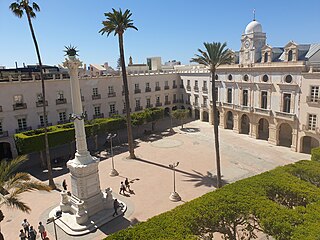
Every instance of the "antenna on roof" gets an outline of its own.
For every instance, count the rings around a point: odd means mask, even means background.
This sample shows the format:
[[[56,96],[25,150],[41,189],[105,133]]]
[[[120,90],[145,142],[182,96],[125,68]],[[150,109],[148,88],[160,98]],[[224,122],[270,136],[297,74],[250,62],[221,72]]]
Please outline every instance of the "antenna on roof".
[[[255,14],[256,10],[254,8],[253,10],[253,21],[256,21]]]

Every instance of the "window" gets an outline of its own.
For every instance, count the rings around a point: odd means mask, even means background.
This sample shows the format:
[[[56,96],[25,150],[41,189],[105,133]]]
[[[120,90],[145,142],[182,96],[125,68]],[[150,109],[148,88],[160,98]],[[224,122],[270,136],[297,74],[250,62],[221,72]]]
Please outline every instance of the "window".
[[[18,120],[17,118],[18,124],[18,128],[19,130],[23,130],[27,129],[27,123],[26,118],[19,118]]]
[[[15,95],[14,97],[14,101],[16,104],[23,103],[23,96],[21,95]]]
[[[148,81],[146,84],[146,88],[150,89],[148,88],[150,88],[150,83]]]
[[[195,97],[195,104],[197,107],[199,100],[199,99],[196,95]]]
[[[176,80],[173,80],[173,86],[176,86]]]
[[[232,81],[230,80],[232,80],[232,75],[230,73],[228,76],[228,80]]]
[[[44,126],[44,121],[45,123],[44,118],[44,117],[45,116],[41,115],[39,117],[40,122],[40,126]],[[47,117],[47,121],[46,122],[48,126],[48,115]]]
[[[182,88],[183,86],[183,80],[180,80],[180,84]]]
[[[319,98],[319,86],[311,86],[310,98],[311,102],[318,102],[320,101]]]
[[[228,88],[227,91],[227,103],[232,103],[232,88]]]
[[[190,86],[190,80],[187,80],[187,86]]]
[[[182,93],[181,95],[181,99],[183,102],[184,98],[184,95]]]
[[[177,98],[176,94],[173,94],[173,100],[175,103]]]
[[[59,121],[62,122],[66,122],[67,118],[66,117],[66,112],[59,112]]]
[[[37,101],[39,102],[43,102],[43,97],[42,93],[38,93],[37,96]]]
[[[264,62],[267,63],[268,61],[268,54],[269,53],[265,52],[264,57]]]
[[[0,134],[4,133],[3,132],[3,128],[1,120],[0,122]]]
[[[203,88],[206,89],[207,89],[207,81],[203,81]]]
[[[158,95],[156,98],[156,104],[160,104],[160,97]]]
[[[243,94],[242,105],[244,106],[248,106],[248,90],[246,89],[243,90]]]
[[[261,91],[261,107],[262,109],[266,109],[268,108],[267,105],[267,100],[268,98],[267,91]]]
[[[247,74],[243,76],[243,80],[246,81],[248,81],[249,78]]]
[[[207,97],[203,98],[203,105],[206,106],[207,106],[207,98],[205,98]]]
[[[114,93],[114,87],[112,86],[108,86],[108,93],[110,94]]]
[[[288,61],[292,61],[293,59],[293,54],[292,50],[289,50],[288,55]]]
[[[198,80],[195,80],[195,88],[199,87],[198,86]]]
[[[146,99],[147,105],[147,107],[150,107],[151,105],[151,99],[149,98]]]
[[[93,96],[97,96],[98,94],[98,88],[93,88]]]
[[[94,106],[94,115],[99,116],[101,113],[101,111],[100,108],[101,110],[100,106]]]
[[[156,87],[160,87],[159,82],[156,82]]]
[[[165,101],[166,103],[169,102],[169,96],[167,94],[165,97]]]
[[[285,78],[285,82],[287,83],[291,83],[293,79],[291,75],[287,75]]]
[[[168,83],[168,81],[165,81],[165,86],[169,86]]]
[[[291,98],[291,94],[289,93],[284,93],[283,96],[283,112],[290,113]]]
[[[111,104],[109,105],[110,111],[110,113],[114,113],[112,114],[116,113],[115,108],[115,104]]]
[[[135,84],[135,90],[138,90],[139,88],[139,84]]]
[[[64,95],[63,91],[58,91],[57,94],[57,99],[62,100],[64,99]]]
[[[268,75],[263,75],[262,80],[264,82],[268,82],[269,78]]]
[[[316,130],[316,119],[317,115],[313,114],[309,114],[308,117],[308,129],[311,130]]]

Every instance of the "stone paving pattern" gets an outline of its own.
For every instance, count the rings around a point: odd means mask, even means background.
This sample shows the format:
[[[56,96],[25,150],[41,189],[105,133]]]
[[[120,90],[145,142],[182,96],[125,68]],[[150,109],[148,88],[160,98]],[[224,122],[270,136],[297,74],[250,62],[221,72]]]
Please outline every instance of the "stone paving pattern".
[[[139,159],[135,160],[127,159],[128,154],[124,147],[114,147],[114,154],[115,167],[120,175],[116,177],[110,177],[109,173],[111,169],[111,157],[104,151],[100,154],[103,158],[99,165],[101,188],[111,187],[114,191],[114,196],[127,203],[128,209],[124,216],[117,217],[114,221],[108,223],[95,232],[84,236],[72,237],[57,229],[58,240],[77,239],[81,240],[90,239],[101,239],[109,234],[174,208],[179,205],[198,197],[215,189],[215,161],[213,145],[213,126],[198,120],[185,125],[182,131],[179,126],[174,128],[175,133],[165,132],[154,134],[138,140],[135,152]],[[289,148],[270,145],[266,141],[253,139],[246,135],[237,134],[229,130],[219,129],[220,137],[221,160],[223,180],[227,183],[252,176],[271,169],[303,159],[310,159],[310,155],[293,152]],[[50,239],[54,239],[53,224],[45,225],[49,211],[59,204],[60,196],[58,191],[47,192],[34,192],[23,194],[22,199],[33,209],[29,215],[19,211],[3,208],[5,218],[1,225],[1,229],[6,239],[18,239],[22,219],[27,218],[30,224],[37,228],[39,220],[43,222],[49,234]],[[179,202],[171,202],[168,197],[173,189],[173,172],[167,165],[180,161],[176,174],[177,191],[183,200]],[[132,181],[131,188],[134,194],[118,195],[120,183],[127,177]],[[69,174],[65,174],[55,178],[56,185],[60,187],[63,179],[67,179],[67,185],[71,186]]]

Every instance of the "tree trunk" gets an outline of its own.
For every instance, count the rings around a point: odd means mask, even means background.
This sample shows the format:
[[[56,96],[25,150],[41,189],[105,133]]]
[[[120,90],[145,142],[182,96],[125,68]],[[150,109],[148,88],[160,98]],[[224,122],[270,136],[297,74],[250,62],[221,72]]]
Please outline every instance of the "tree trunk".
[[[38,45],[34,31],[32,24],[31,17],[30,15],[28,6],[27,5],[25,9],[32,37],[35,47],[38,60],[39,64],[40,75],[42,88],[42,94],[43,108],[44,128],[45,148],[46,155],[46,159],[48,171],[48,175],[49,185],[52,189],[55,189],[56,187],[53,179],[51,163],[49,147],[48,139],[47,126],[47,119],[46,104],[45,87],[43,73],[43,69]]]
[[[212,71],[211,72],[212,90],[212,96],[213,112],[214,116],[213,120],[214,126],[214,134],[216,159],[217,173],[217,188],[220,188],[222,184],[221,183],[221,174],[220,157],[219,142],[218,123],[218,119],[216,103],[215,84],[215,70],[214,70]]]
[[[122,33],[118,33],[119,41],[119,45],[121,64],[123,81],[125,96],[126,111],[127,127],[128,143],[130,156],[128,157],[131,159],[135,159],[136,157],[134,153],[134,149],[132,131],[131,120],[130,111],[130,107],[129,94],[127,78],[125,63],[124,55],[123,40],[123,35]]]

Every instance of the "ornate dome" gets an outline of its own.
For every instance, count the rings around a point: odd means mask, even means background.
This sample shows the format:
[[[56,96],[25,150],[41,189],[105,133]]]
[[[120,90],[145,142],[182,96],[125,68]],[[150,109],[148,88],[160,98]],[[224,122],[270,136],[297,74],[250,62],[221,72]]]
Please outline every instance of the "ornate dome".
[[[257,33],[261,33],[262,31],[262,26],[258,21],[254,20],[253,21],[249,23],[246,27],[245,32],[245,34]]]

